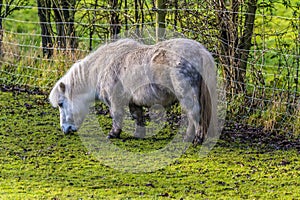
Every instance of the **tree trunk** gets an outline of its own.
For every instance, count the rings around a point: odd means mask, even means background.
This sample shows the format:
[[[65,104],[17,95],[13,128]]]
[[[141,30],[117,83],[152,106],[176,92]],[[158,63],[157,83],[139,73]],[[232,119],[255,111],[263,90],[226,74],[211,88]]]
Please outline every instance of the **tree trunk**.
[[[163,40],[165,35],[165,24],[166,10],[165,12],[166,6],[166,0],[156,0],[156,6],[157,10],[156,17],[156,40],[157,42]]]
[[[75,19],[75,8],[76,0],[69,0],[68,6],[67,4],[66,7],[69,8],[70,8],[70,11],[66,10],[68,14],[67,13],[68,17],[67,20],[68,24],[67,31],[69,38],[69,46],[71,47],[72,51],[77,47],[75,29],[74,23]]]
[[[138,9],[139,7],[138,0],[134,0],[134,14],[135,18],[134,16],[136,27],[136,34],[139,38],[141,36],[140,33],[139,17],[139,9]]]
[[[50,2],[46,0],[37,0],[38,12],[38,16],[39,16],[41,32],[42,42],[43,56],[49,58],[52,56],[53,52],[53,48],[52,35],[51,37],[52,32],[52,28],[50,22],[50,12],[49,8],[51,7]]]
[[[109,0],[110,6],[112,10],[110,13],[110,35],[111,39],[117,39],[117,36],[120,32],[121,28],[119,20],[119,16],[118,11],[116,11],[118,8],[118,0]]]
[[[175,9],[174,16],[174,29],[177,30],[177,26],[178,16],[178,8],[179,10],[178,4],[178,0],[174,0],[174,5]]]
[[[251,42],[253,31],[255,16],[257,5],[257,0],[248,0],[247,6],[247,10],[244,17],[244,22],[240,21],[243,17],[239,17],[238,13],[242,5],[239,0],[232,0],[231,5],[231,10],[227,9],[223,1],[218,1],[216,8],[220,26],[220,46],[221,52],[220,63],[222,64],[224,72],[223,74],[226,81],[227,90],[232,96],[239,93],[246,93],[245,82],[246,72],[248,56],[249,56],[249,51],[252,45]],[[239,33],[239,29],[242,30]]]
[[[3,18],[4,17],[0,16],[0,57],[3,57]],[[3,4],[3,0],[0,0],[0,13],[2,10]]]
[[[257,0],[248,0],[248,6],[243,27],[243,32],[241,37],[240,40],[237,53],[239,54],[234,57],[238,58],[237,62],[237,66],[236,68],[237,70],[235,80],[240,84],[238,88],[238,90],[244,92],[246,91],[245,84],[246,71],[248,58],[250,50],[252,45],[251,41],[252,39],[254,23],[255,19],[255,15],[257,7]]]
[[[144,9],[142,0],[140,0],[138,1],[141,15],[141,31],[143,31],[143,27],[145,22]],[[141,34],[143,34],[142,32]]]
[[[232,59],[232,48],[231,44],[232,38],[230,32],[231,21],[230,20],[230,12],[226,12],[227,10],[224,1],[221,0],[216,3],[216,8],[215,8],[219,23],[220,31],[220,61],[223,71],[223,76],[226,81],[226,87],[228,92],[232,94],[235,91],[232,91],[234,87],[234,81],[232,78],[233,71],[232,71],[234,63]]]
[[[55,0],[53,3],[53,9],[55,18],[57,35],[57,45],[59,49],[63,49],[64,50],[69,46],[70,46],[72,50],[76,47],[75,30],[74,26],[75,6],[75,0]]]
[[[128,4],[127,0],[124,0],[125,14],[125,27],[126,33],[127,35],[128,27]]]
[[[57,0],[55,0],[53,3],[53,8],[55,20],[56,25],[57,39],[57,48],[61,49],[65,49],[66,47],[66,39],[65,24],[65,20],[63,18],[62,10],[60,2]]]

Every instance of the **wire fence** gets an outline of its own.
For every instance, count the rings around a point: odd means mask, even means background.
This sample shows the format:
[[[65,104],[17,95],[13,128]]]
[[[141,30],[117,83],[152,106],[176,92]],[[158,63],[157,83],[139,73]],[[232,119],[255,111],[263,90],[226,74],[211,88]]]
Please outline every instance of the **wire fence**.
[[[199,41],[211,51],[217,64],[219,78],[226,82],[227,98],[228,103],[227,118],[228,123],[246,124],[258,127],[262,127],[266,130],[278,131],[291,134],[300,132],[299,72],[300,66],[300,20],[299,3],[292,1],[287,5],[285,1],[274,3],[266,1],[258,2],[251,0],[245,5],[238,1],[231,1],[238,3],[237,6],[220,4],[214,1],[168,1],[165,9],[157,8],[154,2],[145,0],[133,1],[111,1],[111,5],[104,1],[81,1],[63,6],[54,6],[53,2],[49,7],[45,7],[47,1],[38,1],[41,5],[29,4],[21,6],[17,0],[9,8],[14,10],[8,15],[5,9],[9,4],[1,4],[0,59],[0,85],[25,85],[32,88],[38,88],[48,92],[56,81],[64,74],[75,61],[82,58],[99,45],[114,38],[114,34],[125,34],[128,30],[147,37],[155,37],[155,33],[147,31],[156,26],[160,26],[177,33],[174,37],[185,37]],[[157,21],[157,13],[164,13],[164,21]],[[45,47],[43,39],[48,38],[50,42]],[[47,19],[41,22],[41,13],[45,15]],[[49,30],[43,31],[43,24]],[[255,18],[251,24],[251,16]],[[249,12],[253,7],[255,12]]]

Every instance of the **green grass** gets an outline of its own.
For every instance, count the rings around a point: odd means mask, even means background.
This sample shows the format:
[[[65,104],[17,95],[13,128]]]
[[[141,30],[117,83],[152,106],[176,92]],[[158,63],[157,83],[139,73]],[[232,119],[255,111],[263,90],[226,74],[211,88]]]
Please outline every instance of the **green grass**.
[[[24,93],[0,92],[0,107],[1,111],[0,122],[0,199],[141,199],[265,199],[300,199],[300,163],[299,152],[294,149],[286,150],[277,150],[257,148],[236,142],[226,143],[222,140],[204,157],[198,157],[199,147],[190,147],[187,152],[163,168],[155,171],[144,173],[132,173],[115,170],[93,156],[83,143],[78,133],[71,135],[63,135],[59,128],[59,111],[51,107],[43,95],[31,95]],[[161,147],[165,143],[165,139],[155,141],[150,139],[139,141],[131,139],[123,140],[113,140],[115,145],[122,149],[126,149],[132,152],[149,150]],[[108,131],[111,118],[106,115],[102,115],[97,119],[108,125],[102,129]],[[120,157],[112,151],[116,160]],[[122,138],[131,138],[126,133]],[[135,145],[142,142],[142,146]]]

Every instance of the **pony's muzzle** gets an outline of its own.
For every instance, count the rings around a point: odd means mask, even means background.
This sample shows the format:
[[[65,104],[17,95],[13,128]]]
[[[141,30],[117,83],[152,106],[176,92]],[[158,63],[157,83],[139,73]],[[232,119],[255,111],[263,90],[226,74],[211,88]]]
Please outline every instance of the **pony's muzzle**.
[[[76,127],[72,125],[66,124],[67,125],[62,125],[61,127],[64,134],[72,133],[77,131]]]

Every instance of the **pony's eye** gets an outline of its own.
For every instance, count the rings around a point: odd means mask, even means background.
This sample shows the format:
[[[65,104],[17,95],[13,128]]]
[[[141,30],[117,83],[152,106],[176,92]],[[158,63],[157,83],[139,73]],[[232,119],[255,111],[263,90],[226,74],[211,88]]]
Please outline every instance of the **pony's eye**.
[[[61,102],[59,103],[58,104],[59,107],[63,107],[63,103]]]

